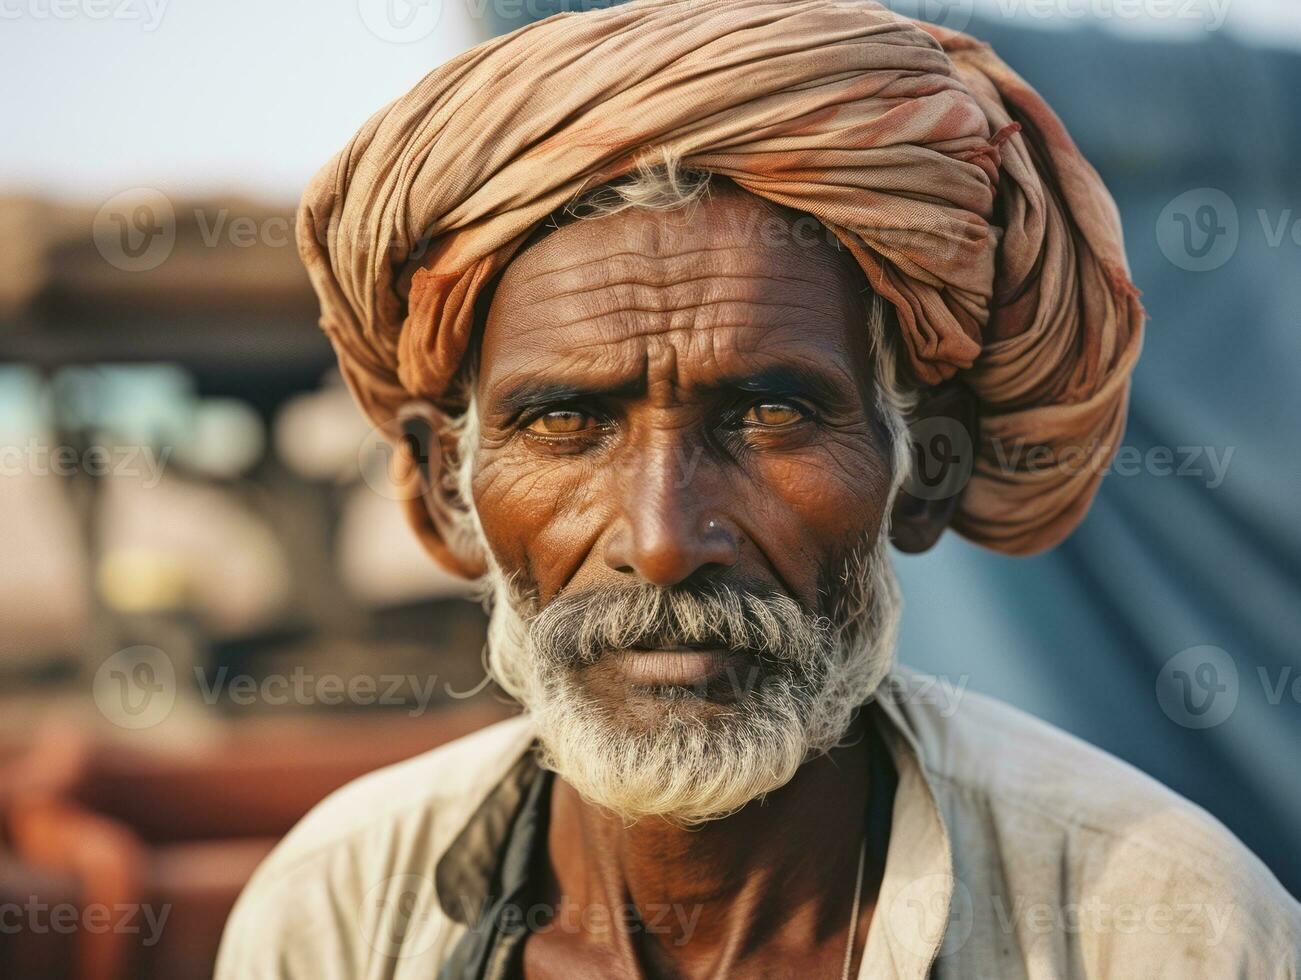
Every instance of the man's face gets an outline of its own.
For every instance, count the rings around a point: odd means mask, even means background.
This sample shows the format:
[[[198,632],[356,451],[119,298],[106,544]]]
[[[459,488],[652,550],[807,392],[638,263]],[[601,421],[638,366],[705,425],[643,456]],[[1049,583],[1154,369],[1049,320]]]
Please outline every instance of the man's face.
[[[566,225],[515,259],[500,280],[483,333],[476,393],[480,432],[469,485],[482,530],[499,570],[529,597],[527,617],[545,624],[550,609],[566,625],[550,637],[568,651],[545,668],[565,675],[565,690],[622,732],[653,732],[669,714],[698,722],[722,718],[764,678],[783,673],[792,691],[810,687],[805,672],[829,656],[825,627],[841,626],[847,578],[865,578],[866,555],[877,555],[891,488],[891,448],[875,414],[861,276],[811,225],[797,226],[756,198],[724,185],[695,207],[666,213],[635,210]],[[593,607],[622,598],[627,625],[597,629]],[[782,638],[765,647],[764,626]],[[686,605],[654,605],[679,596]],[[659,626],[640,629],[650,615]]]

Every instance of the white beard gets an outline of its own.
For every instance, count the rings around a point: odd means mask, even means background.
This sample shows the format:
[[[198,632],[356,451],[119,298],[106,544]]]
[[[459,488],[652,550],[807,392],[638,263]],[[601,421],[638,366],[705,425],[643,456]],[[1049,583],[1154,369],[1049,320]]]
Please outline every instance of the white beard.
[[[846,734],[858,708],[871,697],[891,667],[902,602],[883,531],[870,549],[860,548],[845,568],[837,624],[812,616],[786,630],[804,637],[797,671],[767,676],[724,711],[704,720],[666,697],[663,718],[647,730],[625,725],[579,687],[576,670],[559,666],[538,643],[547,644],[546,609],[537,614],[490,559],[491,617],[489,629],[489,669],[495,681],[524,705],[533,718],[542,748],[542,761],[592,803],[610,810],[629,822],[652,815],[686,827],[721,818],[787,783],[804,762],[833,748]],[[819,633],[814,643],[809,630]]]

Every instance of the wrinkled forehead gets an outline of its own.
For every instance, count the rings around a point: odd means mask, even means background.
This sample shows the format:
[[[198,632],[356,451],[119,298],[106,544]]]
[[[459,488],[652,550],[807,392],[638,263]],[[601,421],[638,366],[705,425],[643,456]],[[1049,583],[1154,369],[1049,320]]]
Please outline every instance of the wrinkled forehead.
[[[480,384],[559,360],[575,365],[644,358],[670,346],[685,370],[734,370],[736,361],[818,358],[865,365],[866,281],[853,259],[815,218],[773,205],[726,182],[718,182],[706,197],[670,211],[630,209],[611,215],[572,221],[548,232],[518,254],[500,278],[488,309],[480,350]]]

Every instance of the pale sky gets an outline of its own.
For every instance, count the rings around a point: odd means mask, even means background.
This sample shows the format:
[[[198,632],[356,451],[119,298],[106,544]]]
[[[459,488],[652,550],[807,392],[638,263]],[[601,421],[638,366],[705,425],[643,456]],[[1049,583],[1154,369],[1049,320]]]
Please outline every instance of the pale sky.
[[[140,185],[178,193],[240,193],[270,201],[294,202],[307,178],[349,137],[369,114],[485,32],[471,11],[481,11],[490,0],[397,0],[0,0],[0,134],[0,190],[26,190],[96,201]],[[1301,45],[1301,0],[887,0],[898,12],[940,19],[978,12],[1049,28],[1097,22],[1108,29],[1178,38],[1205,36],[1208,27],[1264,43]],[[419,19],[438,8],[436,24]],[[491,0],[526,5],[531,0]]]

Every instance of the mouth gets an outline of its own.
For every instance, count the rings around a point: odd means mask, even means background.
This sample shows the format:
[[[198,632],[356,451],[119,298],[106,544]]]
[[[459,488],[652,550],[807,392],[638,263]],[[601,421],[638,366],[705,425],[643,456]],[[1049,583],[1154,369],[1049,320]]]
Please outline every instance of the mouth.
[[[684,687],[702,687],[725,677],[729,671],[738,671],[753,661],[742,653],[721,647],[698,647],[676,646],[663,648],[632,648],[615,653],[610,660],[628,685],[641,688]]]

